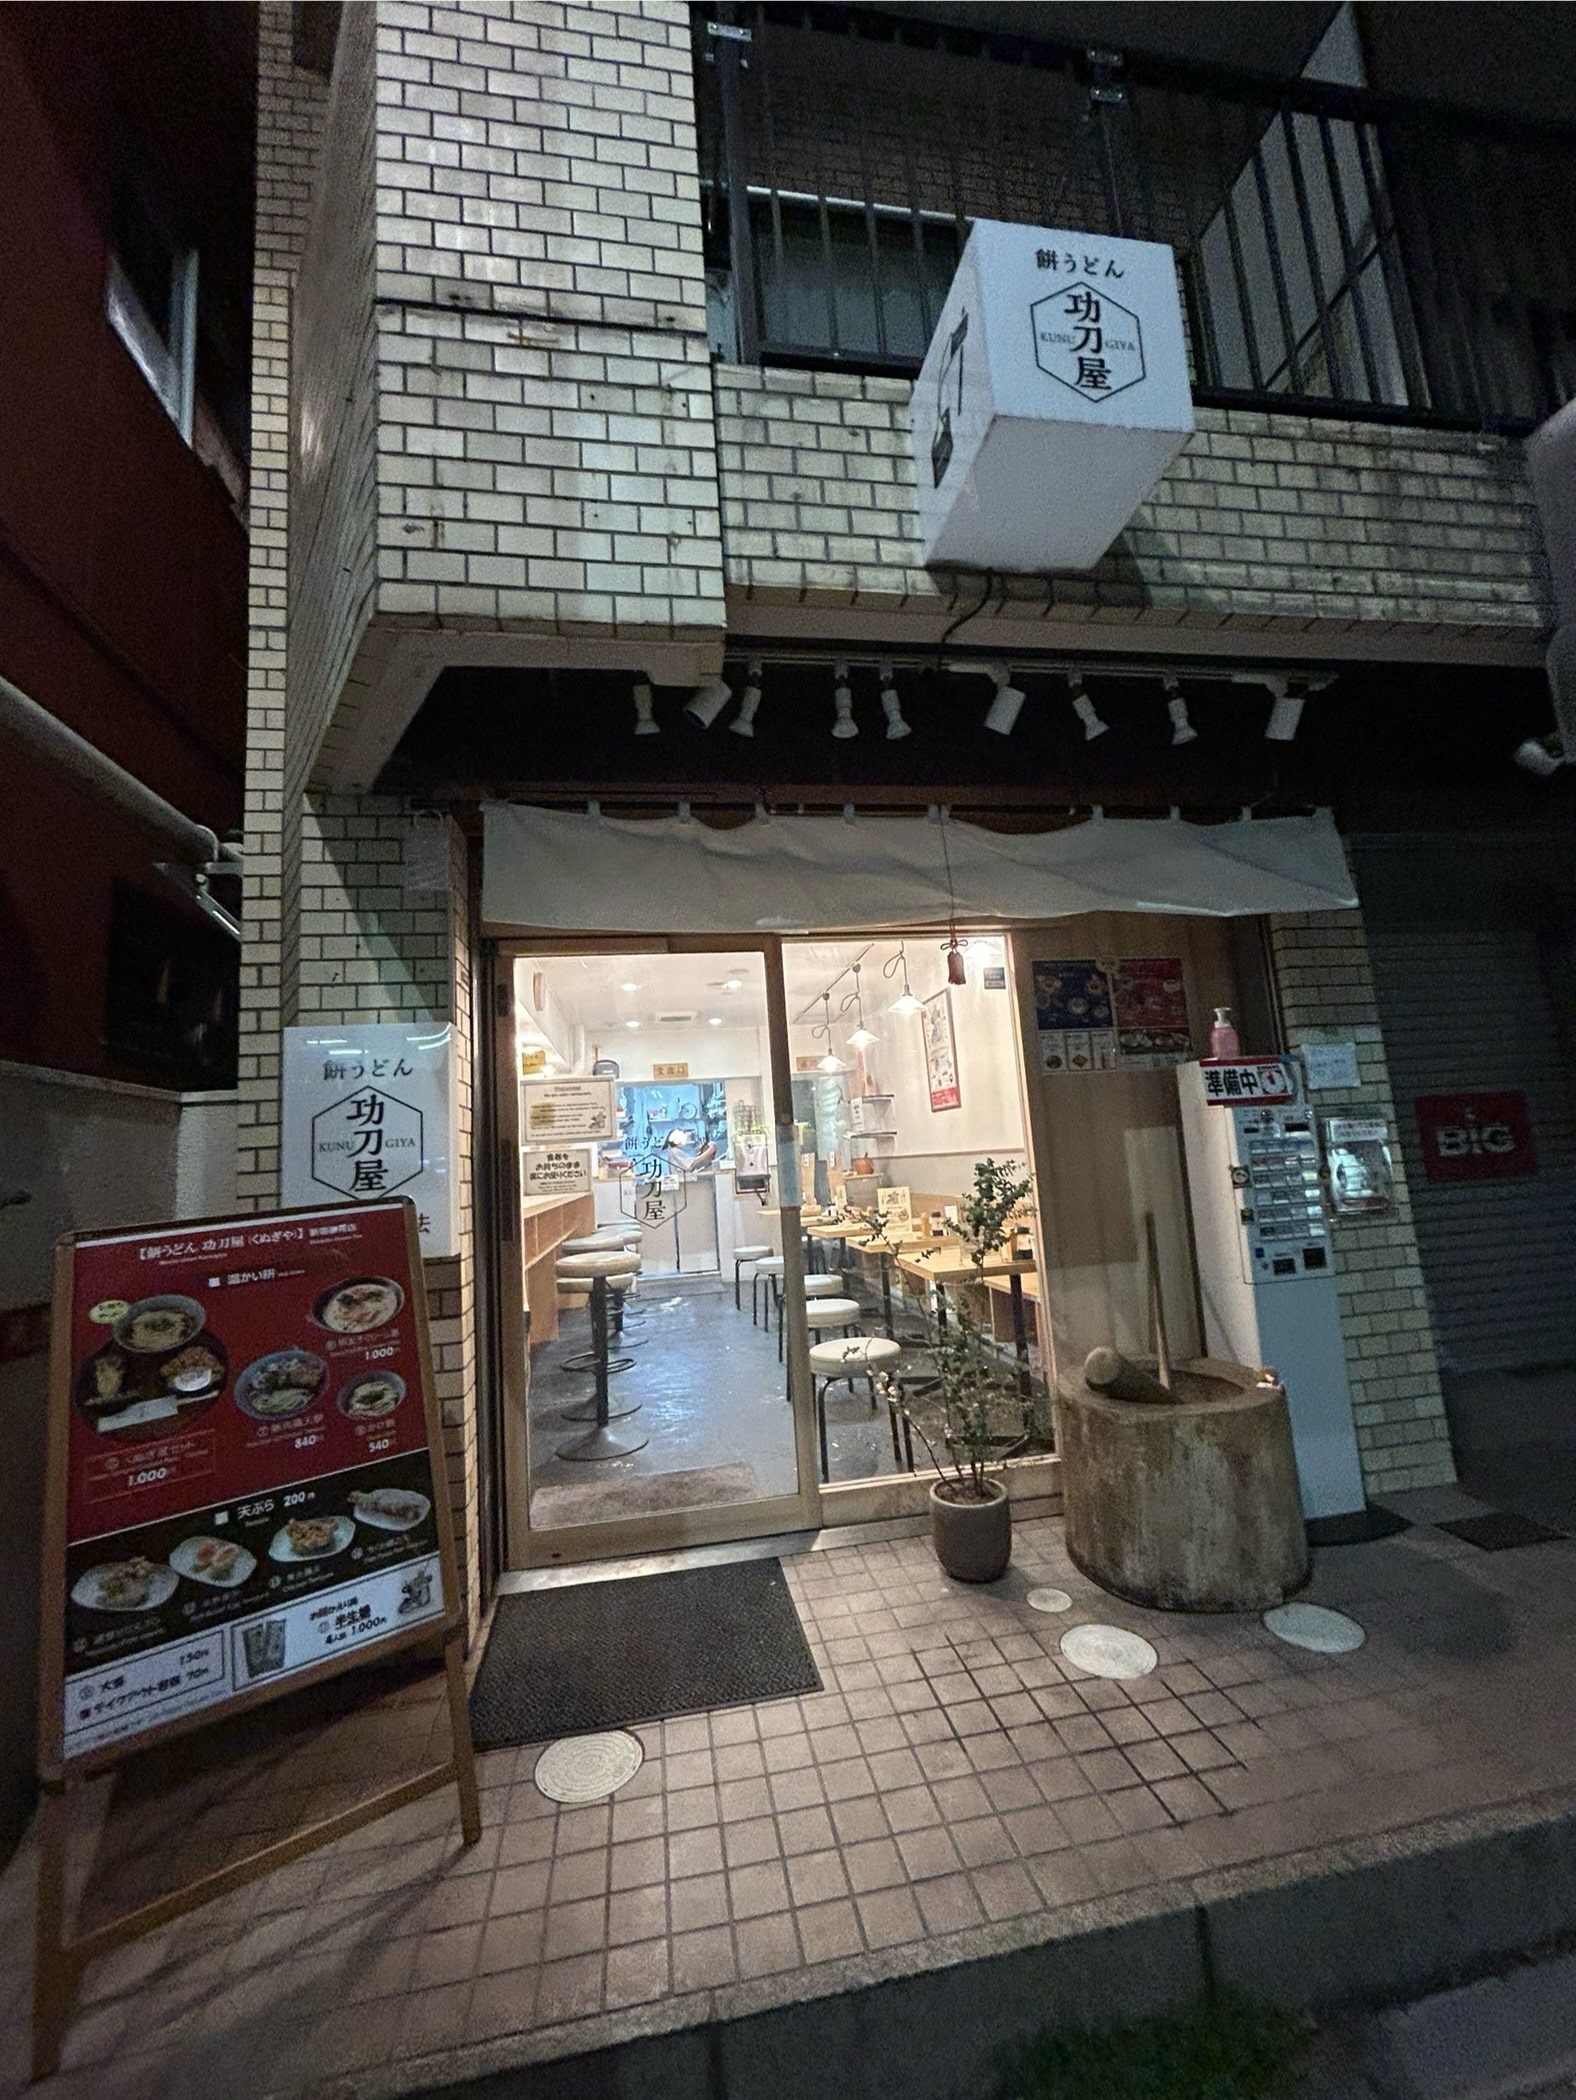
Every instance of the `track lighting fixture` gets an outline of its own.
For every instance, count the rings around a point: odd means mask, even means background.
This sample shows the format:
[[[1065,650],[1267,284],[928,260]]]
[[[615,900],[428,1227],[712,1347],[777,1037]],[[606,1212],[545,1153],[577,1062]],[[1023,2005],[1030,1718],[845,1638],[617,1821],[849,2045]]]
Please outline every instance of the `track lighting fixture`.
[[[721,679],[698,685],[682,712],[703,728],[709,729],[733,697],[731,688]]]
[[[835,718],[831,733],[834,739],[847,740],[858,736],[858,727],[853,718],[852,692],[848,682],[848,665],[839,660],[834,666],[834,700]]]
[[[747,667],[747,683],[741,699],[739,713],[729,726],[732,733],[741,737],[754,738],[754,722],[761,703],[762,664],[760,659],[751,659]]]
[[[906,945],[900,941],[897,953],[883,967],[883,974],[889,978],[897,972],[901,973],[902,993],[891,1003],[888,1010],[894,1014],[906,1016],[919,1012],[921,1003],[912,993],[906,962]]]
[[[649,682],[639,681],[634,685],[632,695],[636,719],[633,734],[638,737],[654,736],[660,734],[660,727],[654,717],[653,691]]]
[[[991,665],[988,672],[996,688],[995,696],[985,718],[984,728],[1005,737],[1012,733],[1026,698],[1025,694],[1010,683],[1010,672],[1005,666]]]
[[[903,717],[899,695],[894,686],[893,668],[890,663],[881,663],[878,672],[881,682],[880,701],[887,725],[886,741],[898,740],[911,734],[911,727]]]
[[[1167,696],[1167,710],[1172,727],[1172,746],[1181,746],[1197,740],[1198,732],[1191,726],[1186,699],[1180,689],[1179,680],[1173,675],[1166,675],[1163,683]]]
[[[1109,725],[1100,718],[1092,701],[1083,689],[1083,673],[1075,670],[1068,673],[1069,692],[1074,710],[1083,726],[1085,742],[1090,742],[1107,733]]]

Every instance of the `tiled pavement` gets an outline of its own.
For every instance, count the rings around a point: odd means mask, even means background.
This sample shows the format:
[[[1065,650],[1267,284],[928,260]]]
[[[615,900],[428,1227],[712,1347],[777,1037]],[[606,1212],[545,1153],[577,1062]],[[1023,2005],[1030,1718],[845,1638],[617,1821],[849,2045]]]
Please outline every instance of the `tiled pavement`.
[[[1322,1553],[1309,1597],[1354,1612],[1370,1633],[1360,1652],[1324,1659],[1276,1643],[1254,1619],[1151,1614],[1111,1600],[1071,1569],[1054,1519],[1019,1523],[1010,1577],[986,1592],[948,1584],[921,1536],[827,1546],[784,1562],[826,1684],[821,1694],[641,1726],[647,1763],[610,1804],[558,1810],[533,1788],[534,1749],[481,1757],[485,1829],[477,1848],[461,1847],[450,1797],[437,1796],[163,1930],[91,1971],[50,2098],[378,2091],[381,2068],[431,2056],[433,2077],[457,2075],[467,2046],[551,2031],[553,2054],[599,2045],[640,2028],[730,2017],[931,1960],[959,1960],[1124,1893],[1172,1890],[1183,1905],[1193,1878],[1552,1792],[1570,1783],[1576,1728],[1576,1544],[1486,1554],[1425,1524],[1389,1541]],[[95,1894],[121,1902],[178,1868],[203,1864],[282,1814],[317,1814],[358,1784],[442,1743],[442,1710],[430,1681],[294,1737],[258,1721],[247,1760],[122,1789],[97,1841]],[[0,2090],[15,2091],[21,2074],[30,1857],[25,1850],[0,1884],[5,1956]],[[1091,1679],[1060,1658],[1065,1628],[1092,1618],[1138,1628],[1157,1646],[1160,1669],[1136,1683]],[[1073,1613],[1049,1618],[1022,1602],[1038,1582],[1070,1590]],[[1443,1491],[1399,1500],[1422,1518],[1471,1506]]]

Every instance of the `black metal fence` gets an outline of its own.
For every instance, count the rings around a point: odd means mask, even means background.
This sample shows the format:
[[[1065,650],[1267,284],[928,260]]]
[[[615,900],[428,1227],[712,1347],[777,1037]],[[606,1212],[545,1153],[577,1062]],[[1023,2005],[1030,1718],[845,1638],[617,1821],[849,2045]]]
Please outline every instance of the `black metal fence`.
[[[696,11],[696,50],[713,342],[743,362],[916,373],[973,218],[983,217],[1166,242],[1176,252],[1196,399],[1492,428],[1533,425],[1576,393],[1576,137],[1502,127],[1391,103],[1360,90],[1304,81],[1282,88],[1109,54],[1076,52],[843,7],[758,5]]]

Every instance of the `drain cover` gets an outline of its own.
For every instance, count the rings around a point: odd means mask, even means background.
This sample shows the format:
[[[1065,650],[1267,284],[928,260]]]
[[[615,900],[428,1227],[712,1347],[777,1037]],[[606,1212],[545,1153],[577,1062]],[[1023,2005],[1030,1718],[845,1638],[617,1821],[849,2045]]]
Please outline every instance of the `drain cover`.
[[[1159,1657],[1151,1644],[1140,1636],[1119,1627],[1085,1623],[1070,1629],[1060,1643],[1061,1652],[1070,1663],[1091,1675],[1114,1679],[1132,1679],[1147,1675],[1157,1667]]]
[[[581,1804],[605,1798],[632,1779],[644,1760],[640,1741],[626,1732],[616,1731],[562,1739],[549,1745],[538,1759],[534,1774],[536,1787],[547,1799],[566,1804]]]
[[[1036,1611],[1046,1613],[1062,1613],[1071,1609],[1073,1601],[1070,1594],[1061,1589],[1052,1587],[1041,1587],[1030,1590],[1025,1597],[1026,1604]]]
[[[1308,1603],[1290,1603],[1264,1613],[1263,1624],[1272,1634],[1291,1645],[1323,1654],[1349,1653],[1363,1645],[1367,1636],[1361,1625],[1343,1613]]]

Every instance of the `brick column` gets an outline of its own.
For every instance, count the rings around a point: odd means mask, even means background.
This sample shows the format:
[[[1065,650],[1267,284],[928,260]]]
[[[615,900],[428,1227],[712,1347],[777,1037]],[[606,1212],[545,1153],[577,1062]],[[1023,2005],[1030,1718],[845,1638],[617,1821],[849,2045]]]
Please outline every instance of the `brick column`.
[[[1338,1220],[1333,1228],[1341,1318],[1363,1476],[1368,1493],[1450,1483],[1455,1477],[1433,1337],[1362,918],[1355,911],[1282,915],[1270,920],[1270,938],[1288,1040],[1293,1047],[1324,1041],[1355,1041],[1360,1085],[1314,1096],[1317,1114],[1383,1118],[1391,1133],[1396,1179],[1396,1206],[1387,1218]]]

